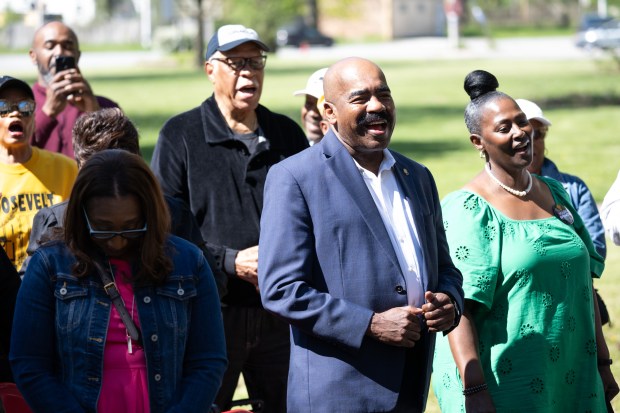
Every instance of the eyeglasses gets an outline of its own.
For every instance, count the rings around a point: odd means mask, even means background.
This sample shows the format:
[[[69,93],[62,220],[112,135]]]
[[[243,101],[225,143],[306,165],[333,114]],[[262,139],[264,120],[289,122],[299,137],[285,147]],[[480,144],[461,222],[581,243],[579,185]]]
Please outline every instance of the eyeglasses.
[[[31,100],[25,100],[17,102],[11,102],[4,99],[0,99],[0,117],[7,117],[11,113],[16,110],[23,116],[27,117],[32,115],[35,109],[35,102]]]
[[[86,221],[89,231],[90,236],[95,239],[102,240],[108,240],[113,238],[116,236],[120,236],[126,239],[137,239],[143,235],[147,230],[147,224],[145,224],[143,228],[139,229],[128,230],[120,231],[101,231],[93,230],[85,210],[83,210]]]
[[[216,60],[221,62],[229,66],[235,71],[240,71],[247,67],[253,70],[260,70],[264,69],[266,63],[267,57],[265,54],[260,56],[256,56],[244,58],[244,57],[213,58],[210,60]]]

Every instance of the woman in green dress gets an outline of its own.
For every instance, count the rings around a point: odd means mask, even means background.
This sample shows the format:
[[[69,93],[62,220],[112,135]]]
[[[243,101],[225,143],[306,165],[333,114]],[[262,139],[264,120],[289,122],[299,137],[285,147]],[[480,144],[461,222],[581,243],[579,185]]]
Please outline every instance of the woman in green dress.
[[[472,143],[486,161],[485,168],[460,190],[448,195],[442,203],[444,223],[453,261],[463,273],[466,303],[460,325],[445,337],[437,337],[433,384],[442,412],[605,412],[607,404],[619,391],[610,369],[611,359],[603,336],[591,279],[600,275],[604,266],[603,260],[596,252],[587,231],[561,184],[551,179],[529,174],[527,167],[532,159],[531,127],[525,115],[511,97],[497,90],[498,82],[492,74],[478,69],[465,78],[465,89],[472,99],[465,111],[465,119]]]

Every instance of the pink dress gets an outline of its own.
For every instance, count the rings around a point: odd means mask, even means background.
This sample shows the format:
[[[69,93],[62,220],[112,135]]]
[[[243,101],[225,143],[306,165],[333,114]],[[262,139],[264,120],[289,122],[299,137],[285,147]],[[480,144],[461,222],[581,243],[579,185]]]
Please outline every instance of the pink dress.
[[[111,304],[111,312],[104,352],[102,385],[97,407],[98,413],[150,413],[150,408],[147,375],[146,359],[143,349],[133,342],[131,355],[129,351],[126,329],[115,307]],[[110,260],[115,272],[114,276],[117,287],[123,299],[126,308],[139,329],[140,325],[131,282],[131,267],[128,262],[115,259]]]

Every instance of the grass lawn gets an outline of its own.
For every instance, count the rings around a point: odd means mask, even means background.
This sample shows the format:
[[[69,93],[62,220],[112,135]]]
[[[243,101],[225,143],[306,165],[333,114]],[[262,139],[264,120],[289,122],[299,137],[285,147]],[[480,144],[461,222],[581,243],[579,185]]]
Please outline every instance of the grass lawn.
[[[516,98],[525,98],[538,102],[553,123],[547,139],[548,155],[562,169],[579,176],[587,182],[596,200],[601,201],[620,169],[620,87],[618,67],[611,62],[593,61],[536,61],[524,59],[522,51],[515,51],[515,60],[378,62],[384,70],[397,106],[397,125],[391,147],[427,165],[435,176],[441,197],[460,187],[482,168],[482,162],[469,142],[462,111],[469,100],[462,87],[464,76],[473,69],[485,69],[495,74],[500,82],[500,89]],[[197,105],[211,94],[211,85],[202,71],[183,66],[173,67],[166,66],[117,71],[85,73],[96,92],[116,100],[134,121],[140,130],[144,156],[150,159],[159,129],[167,118]],[[333,63],[328,61],[285,61],[270,55],[266,72],[262,103],[274,111],[285,113],[298,121],[302,97],[292,97],[292,92],[304,86],[308,75],[318,68]],[[616,363],[612,366],[620,382],[620,248],[610,245],[605,276],[596,283],[609,308],[613,325],[604,329]],[[431,394],[428,412],[439,412],[435,400]],[[614,406],[620,409],[620,399]]]

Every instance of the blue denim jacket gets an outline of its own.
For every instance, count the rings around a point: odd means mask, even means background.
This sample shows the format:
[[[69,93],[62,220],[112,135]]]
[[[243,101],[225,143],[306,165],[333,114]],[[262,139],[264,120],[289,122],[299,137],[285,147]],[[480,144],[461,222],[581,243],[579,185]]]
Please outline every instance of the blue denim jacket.
[[[557,167],[550,159],[546,158],[541,168],[541,175],[552,178],[560,182],[568,193],[575,208],[582,219],[591,237],[597,252],[604,258],[606,257],[606,248],[605,231],[599,213],[598,208],[589,189],[583,180],[576,176],[565,173],[559,171]]]
[[[30,263],[17,299],[10,359],[16,383],[35,412],[95,412],[101,388],[104,348],[112,304],[96,273],[79,280],[70,273],[76,259],[62,242],[54,242],[38,249]],[[162,285],[134,288],[147,364],[148,383],[151,412],[207,412],[219,388],[227,363],[222,319],[218,296],[212,273],[201,251],[191,243],[170,235],[167,246],[175,267]]]

